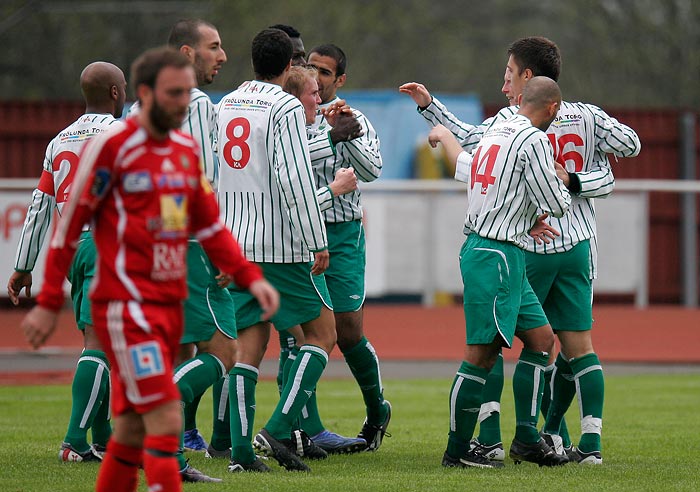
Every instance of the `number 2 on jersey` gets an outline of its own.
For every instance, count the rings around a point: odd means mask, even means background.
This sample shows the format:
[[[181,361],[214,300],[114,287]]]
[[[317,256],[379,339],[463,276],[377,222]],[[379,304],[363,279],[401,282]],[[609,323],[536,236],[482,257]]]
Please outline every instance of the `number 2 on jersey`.
[[[471,188],[474,188],[475,183],[481,183],[481,194],[486,194],[488,187],[494,184],[496,180],[495,176],[493,176],[493,169],[496,161],[497,155],[501,147],[498,145],[493,145],[488,148],[482,158],[481,152],[484,147],[478,147],[473,159],[471,169]]]
[[[62,151],[53,158],[52,167],[54,174],[59,173],[64,162],[67,162],[68,166],[68,170],[66,175],[61,181],[55,193],[55,198],[57,203],[63,203],[67,201],[69,189],[68,188],[72,181],[79,162],[79,158],[75,153],[68,151]]]
[[[224,159],[229,166],[234,169],[242,169],[246,166],[250,159],[251,151],[249,146],[246,141],[250,135],[250,123],[246,118],[238,117],[233,119],[227,124],[225,133],[227,140],[223,148],[223,153]]]

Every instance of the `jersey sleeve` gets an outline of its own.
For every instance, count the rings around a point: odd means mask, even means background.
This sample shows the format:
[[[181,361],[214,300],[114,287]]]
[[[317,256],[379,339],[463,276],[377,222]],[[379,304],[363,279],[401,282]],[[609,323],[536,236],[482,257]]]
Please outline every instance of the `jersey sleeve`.
[[[463,151],[458,155],[455,168],[454,180],[468,184],[470,183],[471,166],[473,158],[473,154],[466,151]]]
[[[218,207],[214,192],[205,175],[200,172],[199,185],[196,189],[191,212],[192,231],[195,237],[200,243],[211,260],[221,271],[232,276],[237,286],[247,288],[255,281],[263,278],[260,268],[246,259],[240,249],[238,244],[220,220]]]
[[[104,133],[93,137],[82,150],[79,166],[72,183],[68,200],[63,208],[61,217],[51,240],[50,247],[47,257],[42,290],[36,301],[42,306],[57,311],[63,303],[63,280],[67,273],[76,250],[79,237],[83,227],[90,219],[111,186],[114,164],[114,155],[106,144],[109,135]]]
[[[332,207],[333,199],[333,194],[329,186],[325,186],[317,190],[316,195],[320,210],[324,211]]]
[[[562,217],[567,211],[571,203],[571,196],[561,180],[557,176],[555,171],[553,151],[545,134],[539,131],[540,135],[532,138],[531,143],[524,147],[521,158],[524,162],[524,173],[528,195],[530,199],[537,207],[555,217]]]
[[[502,108],[495,116],[488,118],[478,125],[471,125],[461,121],[453,114],[437,98],[433,98],[429,106],[422,110],[418,109],[419,113],[433,126],[441,124],[447,128],[457,139],[464,150],[470,152],[476,149],[485,132],[494,124],[509,118],[515,113],[515,107]]]
[[[364,115],[358,111],[354,110],[353,113],[361,125],[363,132],[362,136],[352,140],[338,143],[336,147],[337,152],[344,162],[348,162],[354,169],[359,180],[366,182],[370,182],[376,180],[381,175],[382,165],[382,160],[380,152],[380,143],[376,132],[372,125]]]
[[[628,126],[621,123],[616,119],[608,115],[601,109],[592,105],[587,105],[587,108],[593,113],[595,125],[596,149],[601,152],[611,154],[621,157],[633,157],[639,154],[641,147],[640,139],[634,130]]]
[[[589,198],[605,198],[613,192],[615,185],[615,179],[609,162],[605,154],[596,152],[596,158],[591,164],[588,171],[575,173],[580,183],[580,190],[577,194],[582,197]]]
[[[296,229],[309,250],[313,252],[327,249],[327,239],[325,227],[318,202],[307,142],[304,112],[300,102],[294,97],[295,108],[283,108],[276,112],[275,125],[273,168],[277,176],[277,184],[289,216],[292,226]]]
[[[14,267],[16,271],[30,272],[35,268],[36,262],[44,242],[46,234],[50,227],[53,212],[56,204],[54,191],[52,155],[53,141],[47,147],[43,163],[42,173],[37,187],[32,194],[32,200],[27,211],[16,252]]]
[[[310,159],[313,166],[317,163],[322,164],[326,159],[336,155],[335,147],[332,143],[330,137],[329,132],[325,132],[314,136],[309,139],[308,142]]]

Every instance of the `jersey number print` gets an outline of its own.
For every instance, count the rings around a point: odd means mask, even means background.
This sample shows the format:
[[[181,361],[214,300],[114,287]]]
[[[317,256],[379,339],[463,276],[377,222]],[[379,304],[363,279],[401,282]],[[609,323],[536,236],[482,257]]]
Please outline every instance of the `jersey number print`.
[[[238,117],[231,120],[226,127],[226,133],[227,140],[223,148],[224,159],[229,166],[234,169],[242,169],[246,166],[250,159],[251,150],[249,146],[246,142],[250,135],[250,123],[245,117]]]
[[[579,147],[583,147],[584,143],[582,138],[577,134],[573,133],[561,135],[558,139],[554,133],[548,133],[547,135],[553,148],[555,161],[560,164],[565,168],[567,168],[566,162],[571,161],[574,167],[573,172],[581,172],[583,169],[583,155],[576,149]],[[564,151],[567,144],[573,144],[574,148],[573,150]]]
[[[78,164],[79,158],[75,153],[68,151],[61,151],[54,159],[52,165],[53,172],[62,174],[61,169],[64,165],[65,162],[68,168],[67,173],[61,181],[59,186],[55,193],[55,198],[57,203],[64,203],[67,199],[69,190],[68,188],[72,181]]]
[[[497,155],[500,150],[500,145],[491,145],[482,157],[481,152],[484,147],[478,147],[473,159],[471,169],[471,189],[473,189],[476,183],[481,183],[481,194],[486,194],[488,187],[494,184],[496,180],[495,176],[493,176],[493,169],[496,161]]]

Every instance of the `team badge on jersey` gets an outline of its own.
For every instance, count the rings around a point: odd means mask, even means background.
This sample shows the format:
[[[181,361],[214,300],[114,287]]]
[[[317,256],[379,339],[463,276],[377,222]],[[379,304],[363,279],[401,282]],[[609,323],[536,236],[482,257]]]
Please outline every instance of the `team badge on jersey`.
[[[129,348],[129,352],[133,367],[135,379],[138,380],[160,375],[164,374],[164,367],[165,367],[161,350],[157,342],[153,341],[149,341],[135,345]]]
[[[150,172],[146,171],[138,171],[124,174],[122,180],[122,187],[126,193],[134,193],[150,191],[152,190],[152,181]]]
[[[90,191],[93,196],[97,198],[102,198],[106,192],[111,178],[111,174],[109,169],[103,168],[96,168],[94,176],[92,186]]]
[[[165,194],[160,196],[161,228],[162,237],[168,237],[169,234],[173,237],[177,237],[187,229],[187,196],[183,194]]]

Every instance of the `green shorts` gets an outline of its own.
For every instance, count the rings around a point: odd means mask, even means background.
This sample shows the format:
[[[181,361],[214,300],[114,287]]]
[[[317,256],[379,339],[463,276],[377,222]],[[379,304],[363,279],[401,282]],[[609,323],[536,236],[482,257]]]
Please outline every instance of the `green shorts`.
[[[592,329],[592,282],[590,278],[590,241],[586,240],[579,243],[567,252],[552,254],[546,254],[526,253],[526,273],[534,291],[541,303],[546,315],[555,331],[586,331]]]
[[[510,243],[483,238],[475,234],[470,234],[462,247],[460,255],[460,266],[464,287],[464,309],[466,325],[466,340],[468,345],[492,343],[499,336],[507,347],[511,347],[516,328],[520,330],[535,328],[547,324],[547,319],[526,278],[524,252],[518,247]]]
[[[271,320],[278,331],[286,330],[294,326],[318,318],[324,305],[329,309],[333,309],[324,275],[315,276],[311,274],[312,263],[256,263],[261,267],[264,276],[280,293],[280,308]],[[236,309],[236,317],[239,331],[261,322],[262,310],[257,301],[248,290],[239,289],[234,286],[229,287]]]
[[[231,295],[227,289],[218,287],[215,277],[219,272],[209,259],[199,243],[191,239],[188,243],[187,256],[187,275],[188,297],[184,304],[184,326],[183,335],[180,343],[184,344],[210,340],[217,330],[227,337],[233,339],[237,338],[235,309]]]
[[[333,223],[326,223],[330,257],[329,267],[324,273],[335,312],[351,312],[358,311],[363,305],[365,298],[365,277],[366,253],[364,229],[360,220],[347,222]]]
[[[73,305],[76,322],[79,329],[84,332],[85,325],[92,325],[91,303],[89,297],[89,291],[92,280],[95,274],[95,268],[97,257],[96,249],[93,237],[91,231],[85,231],[81,233],[75,256],[68,273],[68,279],[71,284],[71,297]]]

